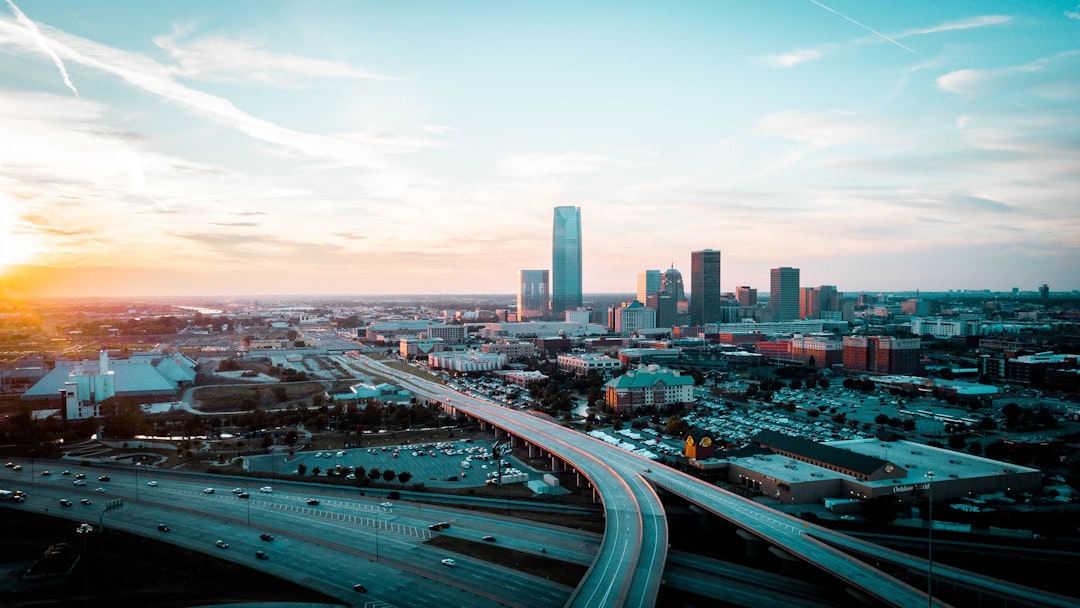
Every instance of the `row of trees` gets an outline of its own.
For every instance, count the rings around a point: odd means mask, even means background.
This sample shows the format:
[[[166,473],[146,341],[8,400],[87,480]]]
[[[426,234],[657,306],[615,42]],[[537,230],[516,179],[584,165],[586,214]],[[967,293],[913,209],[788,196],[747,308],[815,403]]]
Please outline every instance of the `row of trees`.
[[[404,485],[412,479],[413,475],[409,471],[396,472],[389,468],[382,470],[376,467],[367,470],[363,467],[356,467],[353,473],[357,485],[367,485],[380,479],[387,483],[391,483],[396,479],[398,483]],[[327,477],[345,477],[344,469],[339,466],[327,468],[325,472]],[[306,464],[300,463],[297,468],[297,474],[302,477],[307,474],[308,470]],[[324,471],[320,467],[316,466],[311,469],[311,475],[317,477]]]

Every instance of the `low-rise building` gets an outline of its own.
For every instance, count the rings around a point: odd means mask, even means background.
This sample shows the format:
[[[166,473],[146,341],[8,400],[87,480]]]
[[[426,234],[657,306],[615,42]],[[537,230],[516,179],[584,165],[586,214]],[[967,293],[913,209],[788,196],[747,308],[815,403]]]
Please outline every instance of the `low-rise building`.
[[[557,363],[560,370],[572,373],[577,376],[586,376],[592,371],[604,376],[610,375],[613,371],[621,369],[622,365],[619,360],[598,353],[577,353],[573,354],[558,355]]]
[[[605,383],[605,401],[607,405],[621,412],[633,411],[645,407],[661,407],[668,404],[689,402],[693,400],[694,379],[689,376],[683,376],[677,371],[653,365],[630,371]]]

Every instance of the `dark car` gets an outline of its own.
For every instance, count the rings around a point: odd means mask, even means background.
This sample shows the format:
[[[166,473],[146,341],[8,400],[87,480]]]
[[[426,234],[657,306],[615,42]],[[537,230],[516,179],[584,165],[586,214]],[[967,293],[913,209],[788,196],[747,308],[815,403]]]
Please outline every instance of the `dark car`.
[[[237,494],[237,497],[242,499],[246,499],[250,498],[250,494],[247,492],[242,492]]]
[[[450,523],[446,522],[441,522],[430,525],[429,530],[440,531],[450,527]]]
[[[264,541],[273,541],[274,539],[273,535],[265,533],[264,533],[260,535],[260,539]]]
[[[163,523],[159,523],[156,528],[160,531],[166,532],[170,531],[170,527]]]
[[[92,500],[85,498],[84,498],[80,500],[80,503],[84,505],[93,505]]]
[[[366,593],[368,591],[367,590],[365,586],[361,584],[355,584],[353,587],[354,591],[362,593]]]
[[[60,499],[59,502],[60,505],[65,507],[69,507],[73,505],[73,504],[70,500],[66,499]]]
[[[110,481],[112,479],[107,475],[102,475],[100,476],[99,476],[98,480],[104,482]]]
[[[255,555],[257,559],[264,560],[268,559],[268,555],[263,551],[260,550],[255,552]]]
[[[307,504],[311,506],[316,506],[320,504],[320,501],[316,499],[308,499]]]
[[[488,542],[496,542],[496,537],[490,535],[486,535],[482,537],[482,540]]]

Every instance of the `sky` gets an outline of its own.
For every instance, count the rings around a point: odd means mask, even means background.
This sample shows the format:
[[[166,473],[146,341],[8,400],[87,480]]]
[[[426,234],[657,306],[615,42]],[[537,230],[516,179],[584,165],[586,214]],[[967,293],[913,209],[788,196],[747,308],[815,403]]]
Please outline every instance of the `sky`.
[[[516,270],[550,268],[553,207],[581,207],[585,293],[632,293],[641,270],[678,268],[689,285],[691,250],[721,249],[723,291],[747,284],[767,293],[770,267],[798,266],[803,286],[834,285],[842,292],[963,289],[1080,290],[1080,4],[1048,1],[929,1],[431,2],[231,0],[169,2],[0,0],[0,297],[315,294],[508,294],[516,291]]]

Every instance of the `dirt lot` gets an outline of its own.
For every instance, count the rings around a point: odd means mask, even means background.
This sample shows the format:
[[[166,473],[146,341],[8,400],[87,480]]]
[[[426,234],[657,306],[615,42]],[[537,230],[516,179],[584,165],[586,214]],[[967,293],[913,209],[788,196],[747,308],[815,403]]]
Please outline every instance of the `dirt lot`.
[[[257,404],[266,405],[303,399],[307,399],[316,394],[326,390],[321,382],[289,382],[246,386],[209,386],[196,389],[193,395],[193,399],[197,408],[205,412],[234,411],[240,409],[240,405],[244,399],[251,399]],[[280,400],[274,389],[285,389],[285,401]]]

